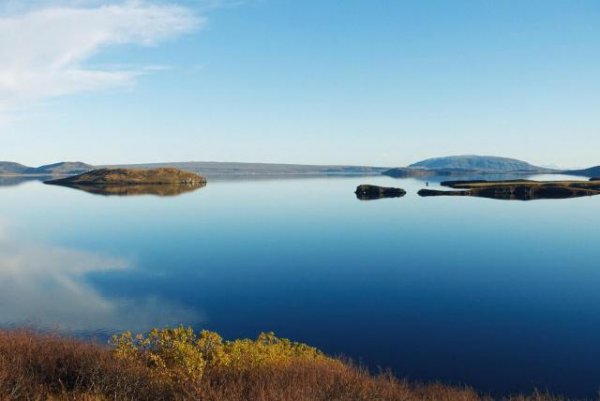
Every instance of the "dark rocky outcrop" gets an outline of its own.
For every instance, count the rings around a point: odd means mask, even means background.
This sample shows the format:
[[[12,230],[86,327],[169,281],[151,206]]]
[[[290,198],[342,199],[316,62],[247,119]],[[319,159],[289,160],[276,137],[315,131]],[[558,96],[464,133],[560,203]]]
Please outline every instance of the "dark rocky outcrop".
[[[406,191],[400,188],[383,187],[372,185],[368,185],[364,184],[358,186],[355,192],[356,196],[359,200],[372,200],[386,198],[397,198],[406,195]]]
[[[195,190],[206,185],[206,179],[197,174],[172,168],[144,169],[103,169],[95,170],[72,177],[47,181],[45,184],[66,186],[92,193],[106,195],[138,195],[149,194],[161,196],[171,196]]]

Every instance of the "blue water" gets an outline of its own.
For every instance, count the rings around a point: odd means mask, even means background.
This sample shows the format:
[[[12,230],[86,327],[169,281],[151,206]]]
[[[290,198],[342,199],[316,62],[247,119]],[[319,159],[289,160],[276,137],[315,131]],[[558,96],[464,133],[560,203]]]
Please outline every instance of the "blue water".
[[[195,192],[168,198],[150,196],[106,197],[35,182],[0,188],[0,326],[30,325],[98,336],[124,330],[143,331],[155,326],[182,324],[219,331],[225,338],[252,337],[264,330],[317,346],[332,355],[342,354],[373,367],[389,368],[410,379],[472,385],[485,392],[503,393],[541,389],[581,397],[595,395],[600,387],[600,212],[600,197],[565,200],[505,201],[461,197],[419,198],[415,192],[425,186],[423,181],[378,177],[240,181],[216,181]],[[400,186],[409,191],[405,198],[361,202],[354,197],[353,190],[360,183]]]

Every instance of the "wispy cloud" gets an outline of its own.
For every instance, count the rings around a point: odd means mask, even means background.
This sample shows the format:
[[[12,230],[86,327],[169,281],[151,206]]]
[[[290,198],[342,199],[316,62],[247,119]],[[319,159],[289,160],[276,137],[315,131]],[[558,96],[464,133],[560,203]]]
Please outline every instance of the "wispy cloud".
[[[123,1],[105,1],[87,0],[53,1],[38,0],[30,3],[25,9],[22,2],[9,1],[0,8],[0,111],[25,101],[36,100],[87,91],[94,91],[119,86],[132,84],[139,75],[148,72],[148,67],[121,68],[93,67],[86,65],[90,58],[110,46],[121,45],[151,46],[202,27],[205,22],[204,18],[196,15],[188,8],[163,2],[153,3],[141,0]]]

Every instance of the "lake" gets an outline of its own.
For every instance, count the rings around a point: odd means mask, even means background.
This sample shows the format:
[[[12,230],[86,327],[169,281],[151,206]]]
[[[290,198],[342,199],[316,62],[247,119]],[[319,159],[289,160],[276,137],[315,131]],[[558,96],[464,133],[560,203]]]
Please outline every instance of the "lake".
[[[529,392],[536,388],[581,397],[595,395],[600,387],[600,197],[563,200],[511,201],[461,197],[420,198],[416,194],[425,181],[380,177],[210,181],[204,189],[174,197],[137,196],[107,197],[35,182],[0,187],[0,326],[9,327],[25,325],[101,338],[122,330],[144,331],[156,326],[183,324],[217,331],[227,338],[254,337],[261,331],[273,331],[278,335],[314,345],[332,355],[346,355],[373,368],[391,368],[398,375],[409,379],[471,385],[487,393]],[[403,198],[359,202],[352,192],[361,183],[403,187],[409,194]]]

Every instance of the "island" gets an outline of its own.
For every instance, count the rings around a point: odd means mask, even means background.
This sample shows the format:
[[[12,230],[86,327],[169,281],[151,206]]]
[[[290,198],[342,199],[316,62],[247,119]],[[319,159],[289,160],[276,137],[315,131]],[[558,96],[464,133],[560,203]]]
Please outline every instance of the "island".
[[[562,199],[600,195],[600,181],[544,181],[522,180],[488,181],[481,180],[476,181],[450,181],[442,182],[440,185],[455,189],[453,190],[445,190],[423,189],[418,192],[421,197],[440,196],[467,196],[489,198],[505,200],[525,200],[548,199]]]
[[[363,184],[358,186],[355,191],[356,197],[360,200],[372,200],[386,198],[397,198],[406,195],[406,190],[399,188],[383,187],[372,185]]]
[[[63,186],[78,189],[92,193],[106,195],[138,195],[149,194],[161,196],[171,196],[193,191],[206,185],[206,179],[198,174],[173,168],[141,169],[109,168],[104,168],[90,171],[70,177],[45,181],[46,184]]]

